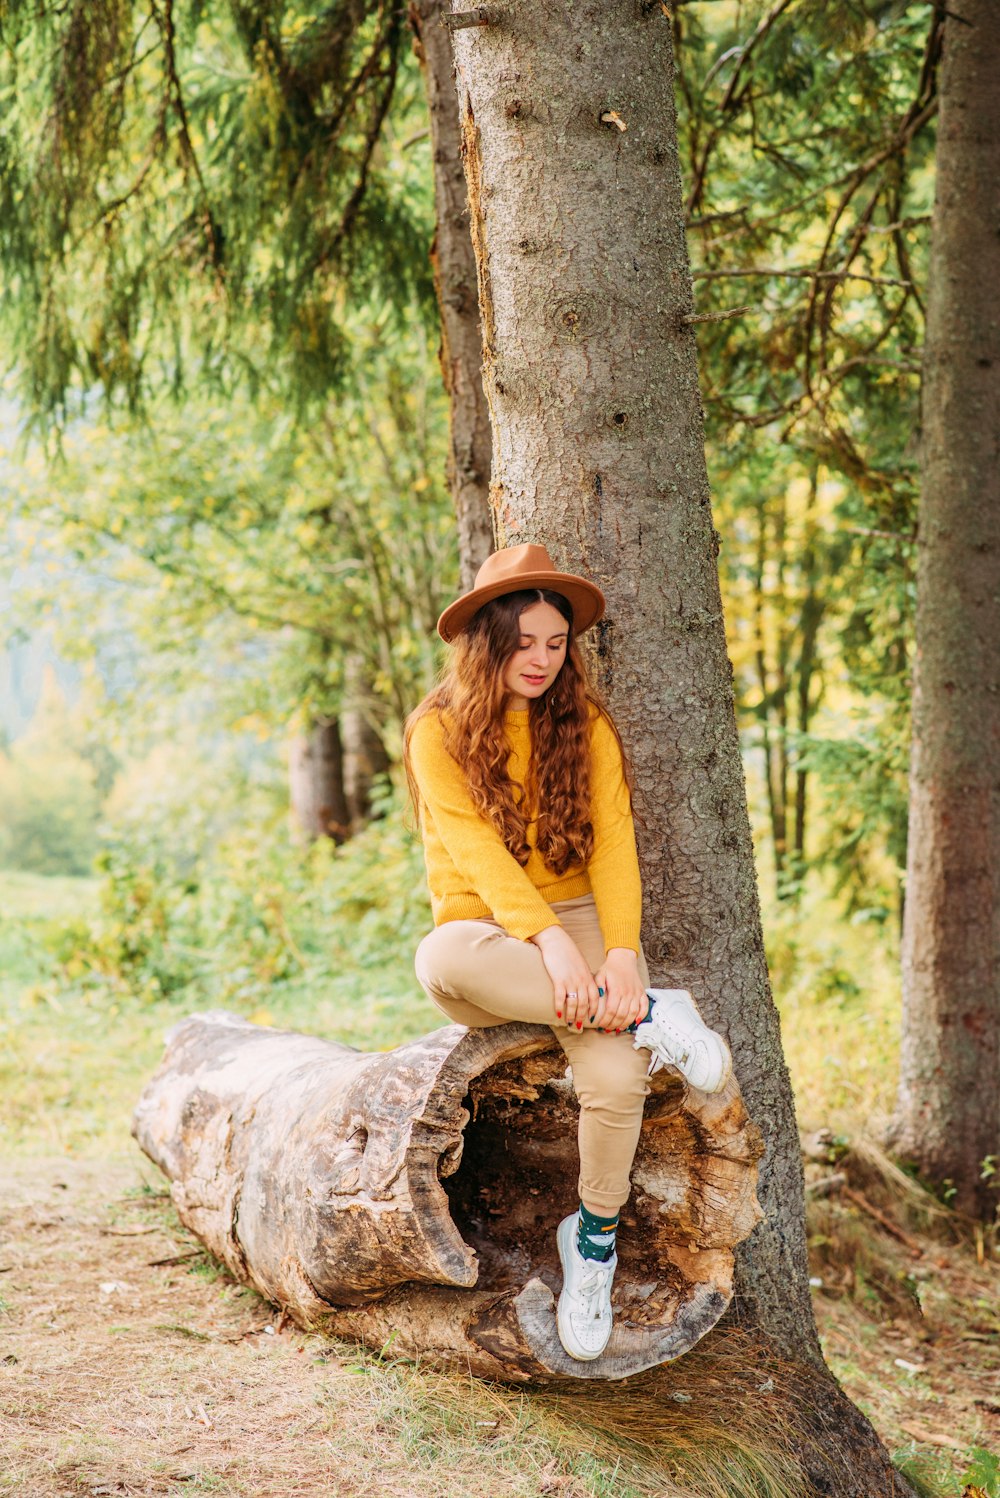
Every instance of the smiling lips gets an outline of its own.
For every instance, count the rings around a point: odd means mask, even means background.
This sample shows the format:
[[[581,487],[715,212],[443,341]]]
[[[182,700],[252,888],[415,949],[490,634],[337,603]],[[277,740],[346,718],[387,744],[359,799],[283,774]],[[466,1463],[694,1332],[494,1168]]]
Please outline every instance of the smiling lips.
[[[544,675],[533,675],[525,673],[522,673],[524,680],[530,684],[534,685],[538,685],[544,682],[546,679]]]

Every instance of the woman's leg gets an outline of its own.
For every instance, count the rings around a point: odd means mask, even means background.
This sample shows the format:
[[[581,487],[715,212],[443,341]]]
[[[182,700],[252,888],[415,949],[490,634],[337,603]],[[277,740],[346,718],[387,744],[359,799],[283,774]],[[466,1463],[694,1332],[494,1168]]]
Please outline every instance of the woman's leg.
[[[572,1066],[574,1086],[580,1105],[579,1134],[580,1171],[579,1194],[584,1205],[596,1215],[614,1216],[629,1197],[631,1168],[641,1128],[644,1102],[649,1090],[647,1052],[635,1050],[632,1036],[557,1027],[555,1031]],[[604,962],[605,950],[595,907],[591,896],[553,906],[594,972]],[[639,972],[645,987],[650,981],[644,954],[639,950]]]
[[[629,1175],[641,1125],[644,1099],[649,1089],[646,1075],[648,1054],[634,1051],[631,1036],[572,1030],[555,1022],[551,983],[537,947],[510,936],[492,920],[446,922],[427,935],[418,947],[415,963],[418,978],[428,995],[451,1019],[475,1028],[516,1020],[551,1025],[568,1057],[579,1102],[580,1198],[595,1214],[614,1214],[630,1194]],[[554,909],[594,972],[604,963],[604,947],[593,899],[589,896],[554,904]],[[649,980],[644,958],[640,952],[640,972],[645,985]]]
[[[516,1021],[554,1025],[553,988],[536,945],[512,937],[493,920],[448,921],[430,932],[419,944],[415,957],[416,976],[432,1001],[456,1022],[475,1028]]]

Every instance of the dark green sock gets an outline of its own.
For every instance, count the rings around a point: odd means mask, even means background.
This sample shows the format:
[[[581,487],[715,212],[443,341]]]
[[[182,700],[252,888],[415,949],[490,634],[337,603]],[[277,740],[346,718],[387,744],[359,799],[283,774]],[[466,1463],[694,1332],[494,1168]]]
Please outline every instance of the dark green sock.
[[[577,1237],[577,1246],[582,1257],[586,1259],[607,1262],[615,1252],[615,1235],[619,1220],[619,1214],[600,1216],[593,1214],[581,1202],[579,1209],[579,1221]]]

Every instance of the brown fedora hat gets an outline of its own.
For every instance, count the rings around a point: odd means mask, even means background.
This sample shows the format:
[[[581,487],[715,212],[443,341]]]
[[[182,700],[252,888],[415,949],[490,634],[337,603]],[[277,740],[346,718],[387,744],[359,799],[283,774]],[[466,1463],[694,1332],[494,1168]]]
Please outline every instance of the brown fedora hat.
[[[530,543],[500,550],[490,555],[479,569],[473,589],[456,600],[440,615],[437,627],[439,635],[449,644],[485,603],[502,595],[522,590],[547,589],[561,594],[571,604],[575,633],[581,633],[604,616],[605,597],[596,585],[579,576],[555,570],[545,547]]]

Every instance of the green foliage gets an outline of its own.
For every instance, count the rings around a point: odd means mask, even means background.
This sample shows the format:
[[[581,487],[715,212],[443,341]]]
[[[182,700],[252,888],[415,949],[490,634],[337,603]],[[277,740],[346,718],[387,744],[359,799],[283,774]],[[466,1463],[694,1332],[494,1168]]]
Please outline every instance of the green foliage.
[[[985,1498],[1000,1498],[1000,1456],[985,1449],[976,1447],[972,1450],[970,1464],[962,1477],[962,1482],[981,1490]]]
[[[1000,1458],[982,1447],[972,1447],[968,1455],[969,1465],[957,1480],[953,1474],[953,1464],[948,1458],[920,1450],[913,1444],[895,1455],[895,1465],[905,1475],[921,1498],[1000,1498]]]
[[[169,810],[174,836],[165,840],[159,826],[142,818],[123,828],[97,861],[102,877],[97,915],[44,933],[43,941],[56,965],[53,994],[68,986],[97,1005],[182,1000],[185,1006],[220,1005],[259,1015],[279,1010],[303,984],[339,986],[342,972],[377,987],[388,970],[397,984],[430,920],[419,843],[404,825],[395,793],[387,787],[376,802],[377,817],[364,832],[340,849],[325,839],[301,848],[286,840],[283,807],[268,811],[259,796],[249,819],[233,823],[221,836],[196,807],[187,817],[177,804]]]
[[[31,411],[63,420],[92,389],[134,412],[151,389],[180,395],[196,383],[284,390],[300,406],[324,400],[341,385],[347,344],[342,321],[345,301],[387,308],[403,321],[434,303],[427,253],[431,223],[431,189],[427,174],[412,170],[400,142],[424,124],[422,86],[401,7],[276,0],[144,3],[140,0],[74,0],[59,6],[7,2],[0,12],[0,95],[6,123],[0,147],[0,260],[5,270],[0,314],[24,374],[23,386]]]
[[[101,798],[94,766],[80,750],[78,717],[69,709],[53,675],[47,671],[36,715],[27,733],[13,743],[8,752],[0,751],[0,866],[15,867],[40,874],[86,875],[98,849],[97,827]]]
[[[727,614],[735,622],[737,690],[748,743],[760,748],[779,892],[794,896],[809,863],[835,861],[854,900],[863,904],[871,863],[886,853],[897,870],[905,863],[905,777],[916,504],[919,350],[922,337],[940,16],[926,7],[886,5],[883,0],[811,1],[778,8],[757,1],[748,5],[691,4],[675,10],[681,157],[698,312],[712,316],[746,303],[740,315],[698,328],[710,467],[717,500]],[[852,782],[844,769],[858,747],[841,726],[846,714],[859,726],[866,774]]]
[[[143,660],[130,688],[119,682],[95,710],[157,731],[166,698],[210,696],[218,722],[266,733],[284,727],[295,714],[305,723],[363,700],[371,717],[392,746],[404,716],[427,689],[438,667],[433,622],[455,585],[457,562],[453,515],[442,478],[448,414],[432,349],[420,325],[396,335],[380,321],[352,320],[352,363],[337,406],[306,429],[293,423],[272,403],[194,401],[181,413],[162,412],[154,426],[82,424],[66,437],[60,459],[46,463],[37,448],[7,470],[4,486],[24,555],[56,557],[34,582],[18,587],[13,622],[31,630],[40,612],[59,603],[53,623],[63,653],[83,659],[112,654],[125,626]],[[87,577],[101,579],[97,600]]]

